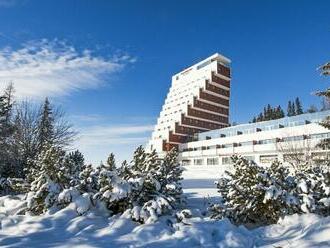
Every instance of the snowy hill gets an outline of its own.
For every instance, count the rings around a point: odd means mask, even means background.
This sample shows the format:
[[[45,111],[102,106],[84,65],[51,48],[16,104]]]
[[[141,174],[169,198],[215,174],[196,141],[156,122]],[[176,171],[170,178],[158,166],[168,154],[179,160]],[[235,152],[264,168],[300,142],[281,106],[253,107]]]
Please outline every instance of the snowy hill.
[[[215,221],[203,216],[208,201],[217,201],[217,191],[213,183],[219,176],[219,167],[188,167],[184,174],[185,178],[183,184],[188,206],[195,217],[186,219],[181,223],[176,223],[175,218],[167,216],[161,217],[159,221],[153,224],[147,224],[141,225],[134,222],[124,213],[123,215],[110,217],[101,211],[94,211],[80,217],[75,210],[76,206],[72,203],[66,208],[52,214],[50,213],[43,216],[28,216],[12,215],[14,209],[18,209],[21,202],[21,198],[8,196],[0,198],[0,219],[1,223],[0,242],[0,247],[299,247],[330,247],[330,217],[326,218],[311,214],[289,216],[282,220],[278,224],[249,230],[241,226],[237,227],[233,225],[227,220]]]

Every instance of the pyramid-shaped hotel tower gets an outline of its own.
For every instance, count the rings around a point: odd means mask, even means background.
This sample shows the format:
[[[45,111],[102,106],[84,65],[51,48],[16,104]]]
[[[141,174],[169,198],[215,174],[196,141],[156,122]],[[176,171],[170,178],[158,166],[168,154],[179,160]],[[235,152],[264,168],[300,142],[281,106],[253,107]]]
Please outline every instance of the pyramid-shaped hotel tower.
[[[194,140],[194,134],[220,128],[229,126],[229,107],[231,71],[229,66],[231,61],[227,58],[217,53],[202,61],[172,76],[172,83],[161,111],[151,138],[146,147],[147,151],[155,150],[161,156],[174,147],[178,148],[179,144],[188,142]]]

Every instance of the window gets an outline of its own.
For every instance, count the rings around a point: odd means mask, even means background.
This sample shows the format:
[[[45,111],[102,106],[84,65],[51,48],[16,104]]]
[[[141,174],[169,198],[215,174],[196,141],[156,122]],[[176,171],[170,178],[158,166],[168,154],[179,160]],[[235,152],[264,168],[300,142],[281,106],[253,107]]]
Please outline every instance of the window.
[[[278,155],[261,155],[259,159],[260,159],[260,163],[271,163],[277,159],[278,157]]]
[[[265,140],[261,140],[257,143],[260,144],[271,144],[276,142],[276,139],[267,139]]]
[[[312,159],[315,161],[329,161],[330,159],[330,152],[314,152],[316,153],[312,153]]]
[[[233,164],[231,157],[223,157],[222,160],[222,164],[225,165],[229,165]]]
[[[194,159],[194,165],[202,165],[203,163],[203,159]]]
[[[218,158],[207,158],[207,165],[218,165],[219,163],[219,162]]]

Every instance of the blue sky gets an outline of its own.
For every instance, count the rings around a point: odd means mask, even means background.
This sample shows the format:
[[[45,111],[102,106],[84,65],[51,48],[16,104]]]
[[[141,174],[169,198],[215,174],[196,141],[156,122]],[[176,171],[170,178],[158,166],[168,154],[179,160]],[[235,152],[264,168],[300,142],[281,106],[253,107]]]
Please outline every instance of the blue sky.
[[[107,154],[113,150],[119,159],[129,158],[135,146],[146,142],[155,123],[170,84],[171,75],[196,62],[216,52],[223,54],[232,60],[232,88],[230,117],[232,121],[243,123],[248,121],[268,103],[275,105],[280,104],[285,108],[288,100],[299,95],[305,107],[319,103],[319,99],[310,93],[316,90],[326,88],[325,80],[320,77],[316,71],[317,66],[329,60],[330,48],[330,1],[286,1],[282,0],[272,1],[103,1],[60,1],[0,0],[0,84],[13,80],[19,98],[30,98],[39,100],[48,95],[56,105],[61,105],[80,132],[80,138],[76,144],[86,155],[88,161],[104,160]]]

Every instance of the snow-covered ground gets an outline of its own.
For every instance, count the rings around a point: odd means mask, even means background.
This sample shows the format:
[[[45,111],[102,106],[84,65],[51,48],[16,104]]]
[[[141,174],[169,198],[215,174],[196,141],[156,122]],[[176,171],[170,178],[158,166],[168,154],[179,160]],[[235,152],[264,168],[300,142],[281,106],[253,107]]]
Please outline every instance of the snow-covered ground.
[[[175,220],[170,217],[161,217],[159,223],[140,225],[130,220],[127,215],[109,217],[99,212],[91,212],[83,216],[77,215],[74,204],[55,213],[42,216],[26,216],[12,215],[15,209],[18,209],[21,202],[20,198],[6,197],[0,198],[0,247],[7,247],[132,247],[270,247],[330,247],[330,217],[324,218],[315,215],[309,214],[299,216],[295,215],[286,218],[277,224],[252,230],[248,230],[242,226],[236,227],[227,220],[216,221],[203,217],[208,201],[217,201],[217,193],[213,182],[220,174],[220,167],[204,167],[189,167],[184,173],[184,192],[188,199],[187,208],[191,209],[195,216],[180,223],[175,224]]]

